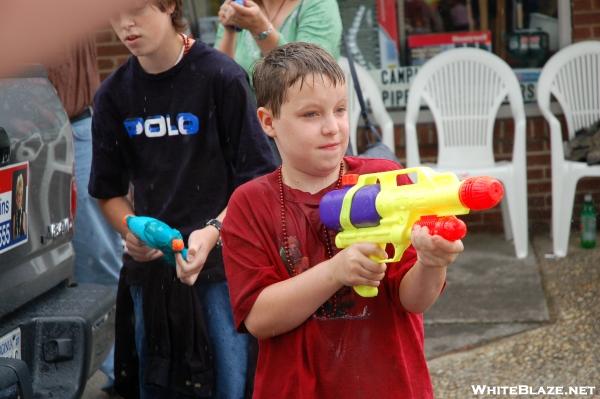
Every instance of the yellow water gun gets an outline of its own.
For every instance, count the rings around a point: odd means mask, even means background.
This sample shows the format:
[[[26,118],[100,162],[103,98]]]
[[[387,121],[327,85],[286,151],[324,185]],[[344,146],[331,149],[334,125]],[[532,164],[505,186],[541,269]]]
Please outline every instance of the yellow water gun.
[[[321,220],[325,226],[338,232],[335,243],[338,248],[345,248],[354,243],[363,242],[378,243],[384,250],[388,243],[394,246],[394,257],[377,261],[386,263],[399,261],[410,244],[412,227],[416,223],[428,227],[431,235],[437,234],[451,241],[463,238],[466,233],[466,224],[454,216],[467,214],[472,210],[484,210],[496,206],[502,199],[504,192],[501,182],[489,176],[470,177],[462,181],[452,172],[437,172],[427,167],[415,167],[400,170],[360,175],[344,175],[343,180],[343,188],[329,192],[322,198],[319,209]],[[376,287],[358,286],[353,288],[362,297],[375,297],[379,291]],[[412,184],[397,185],[398,176],[415,173],[416,181]]]

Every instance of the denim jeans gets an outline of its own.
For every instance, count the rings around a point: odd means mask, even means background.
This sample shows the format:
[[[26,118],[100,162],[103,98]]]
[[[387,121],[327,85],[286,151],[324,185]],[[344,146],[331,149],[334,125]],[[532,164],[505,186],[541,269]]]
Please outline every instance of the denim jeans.
[[[240,399],[244,398],[246,379],[248,368],[248,356],[250,337],[246,334],[237,333],[234,326],[227,282],[218,282],[216,283],[200,283],[197,291],[201,298],[210,341],[212,345],[215,362],[216,382],[215,399]]]
[[[97,201],[88,195],[88,186],[91,168],[92,152],[91,129],[91,116],[80,120],[72,124],[74,140],[75,164],[75,176],[77,188],[77,210],[74,225],[73,245],[75,254],[75,278],[78,283],[91,283],[117,286],[122,260],[123,245],[119,235],[105,219],[98,206]],[[100,369],[108,376],[110,386],[114,380],[114,345]]]
[[[139,366],[138,370],[139,382],[139,388],[140,392],[139,399],[189,399],[189,396],[181,395],[161,387],[153,385],[148,385],[144,383],[144,372],[146,364],[146,336],[144,326],[143,303],[142,288],[139,286],[130,286],[130,292],[133,302],[135,337],[135,343]]]
[[[201,296],[207,328],[214,355],[215,363],[216,383],[214,399],[244,399],[248,361],[249,335],[235,332],[227,285],[226,281],[218,283],[206,283],[200,284],[197,291]],[[145,337],[143,311],[142,288],[138,286],[129,286],[133,302],[135,325],[135,339],[139,362],[140,390],[140,399],[166,397],[174,397],[158,387],[143,384],[143,380],[145,361]]]

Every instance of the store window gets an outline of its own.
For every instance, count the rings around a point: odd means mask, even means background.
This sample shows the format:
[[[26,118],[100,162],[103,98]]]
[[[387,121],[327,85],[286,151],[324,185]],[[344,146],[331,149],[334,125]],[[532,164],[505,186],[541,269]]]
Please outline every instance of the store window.
[[[525,102],[535,102],[535,87],[540,69],[548,58],[562,46],[570,42],[570,23],[571,2],[564,0],[338,0],[344,28],[344,34],[355,61],[370,70],[380,87],[385,105],[391,109],[400,109],[404,107],[411,79],[415,76],[420,65],[440,52],[455,47],[476,47],[495,53],[513,67],[522,85]],[[184,0],[184,7],[193,34],[211,46],[214,42],[218,21],[217,14],[221,0]]]
[[[399,28],[403,31],[406,52],[404,56],[407,64],[414,65],[421,64],[445,48],[467,46],[480,48],[492,51],[507,61],[511,66],[519,68],[534,68],[541,67],[551,54],[558,49],[558,17],[557,0],[536,1],[532,0],[405,0],[403,9],[404,13],[404,27]]]
[[[565,31],[565,24],[560,25],[561,19],[567,19],[570,38],[570,2],[553,0],[338,0],[340,7],[349,48],[357,62],[369,69],[379,84],[384,102],[389,109],[404,108],[411,79],[418,72],[418,67],[437,54],[448,49],[460,47],[476,47],[495,53],[513,67],[522,85],[525,102],[535,102],[535,88],[540,68],[565,40],[560,37],[560,26]]]
[[[193,36],[201,39],[202,41],[211,46],[214,44],[219,21],[217,14],[222,1],[216,0],[184,0],[183,2],[184,12],[189,24],[190,29]]]

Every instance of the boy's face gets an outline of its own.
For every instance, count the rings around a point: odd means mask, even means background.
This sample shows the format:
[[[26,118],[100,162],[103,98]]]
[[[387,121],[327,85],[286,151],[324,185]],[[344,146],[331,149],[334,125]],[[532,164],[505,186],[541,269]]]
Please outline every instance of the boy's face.
[[[134,56],[141,57],[154,54],[164,41],[166,37],[174,31],[170,15],[173,11],[175,6],[173,5],[163,13],[151,0],[135,0],[136,6],[113,17],[110,21],[112,27],[119,38]]]
[[[274,119],[268,110],[261,108],[267,117],[259,111],[259,117],[266,133],[275,139],[284,164],[288,167],[312,176],[325,176],[338,166],[346,151],[348,139],[347,93],[345,84],[339,84],[335,86],[326,78],[319,76],[306,76],[301,88],[299,81],[287,90],[286,101],[282,104],[279,116]]]

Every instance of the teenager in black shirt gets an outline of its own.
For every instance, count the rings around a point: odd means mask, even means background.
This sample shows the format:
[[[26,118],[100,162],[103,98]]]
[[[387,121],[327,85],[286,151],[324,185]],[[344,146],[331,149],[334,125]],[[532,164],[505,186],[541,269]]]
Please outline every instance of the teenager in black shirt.
[[[116,388],[123,395],[135,395],[137,362],[130,347],[136,345],[139,362],[141,397],[174,397],[180,395],[239,397],[244,388],[247,337],[235,334],[219,246],[219,223],[225,215],[227,202],[233,190],[242,183],[274,169],[273,157],[265,136],[256,118],[256,106],[244,71],[229,57],[181,33],[181,0],[140,1],[139,7],[120,14],[111,20],[112,27],[134,56],[105,80],[95,96],[93,124],[93,158],[89,189],[91,195],[97,198],[106,217],[126,240],[127,252],[121,274],[117,304],[117,328],[115,366]],[[200,274],[199,280],[163,261],[160,252],[145,247],[122,224],[123,217],[131,213],[155,217],[180,230],[189,246],[188,260]],[[216,390],[212,388],[211,354],[205,340],[203,314],[215,358]],[[130,184],[133,188],[133,205],[127,198]]]

